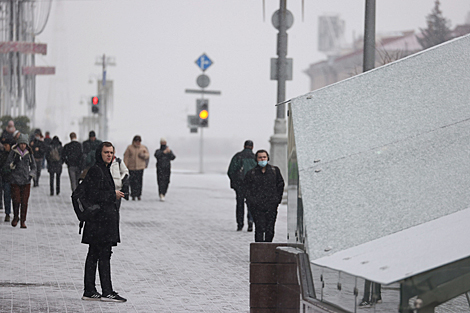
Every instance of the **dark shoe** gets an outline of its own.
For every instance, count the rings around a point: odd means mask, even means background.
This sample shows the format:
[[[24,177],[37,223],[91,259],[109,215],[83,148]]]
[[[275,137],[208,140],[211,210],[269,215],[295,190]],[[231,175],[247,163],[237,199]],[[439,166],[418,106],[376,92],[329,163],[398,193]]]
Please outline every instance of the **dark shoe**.
[[[359,305],[359,307],[367,307],[371,305],[371,303],[367,301],[362,301]]]
[[[237,229],[237,231],[241,231],[243,228],[243,226],[238,226]]]
[[[132,200],[135,201],[135,198],[137,197],[132,197]]]
[[[139,195],[137,198],[140,202],[141,198]]]
[[[252,232],[253,230],[253,223],[249,223],[248,225],[247,232]]]
[[[100,294],[96,291],[91,292],[87,292],[85,291],[81,299],[83,300],[92,301],[100,301],[101,299],[101,294]]]
[[[11,221],[10,220],[10,215],[8,214],[6,214],[4,221],[7,222]]]
[[[15,216],[11,222],[11,225],[14,227],[16,227],[18,223],[19,219],[19,218],[17,215],[16,218]]]
[[[20,225],[21,224],[20,228],[27,228],[27,226],[26,226],[24,221],[21,221]]]
[[[120,296],[115,292],[113,290],[113,292],[107,295],[102,295],[101,297],[101,301],[110,302],[125,302],[128,300]]]

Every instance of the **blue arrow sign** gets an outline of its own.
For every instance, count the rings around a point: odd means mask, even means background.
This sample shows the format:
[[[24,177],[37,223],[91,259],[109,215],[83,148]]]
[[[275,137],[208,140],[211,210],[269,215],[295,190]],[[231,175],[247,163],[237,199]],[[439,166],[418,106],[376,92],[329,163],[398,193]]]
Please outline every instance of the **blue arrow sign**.
[[[202,71],[204,71],[213,64],[212,60],[208,58],[206,54],[203,54],[195,61],[198,66],[200,67]]]

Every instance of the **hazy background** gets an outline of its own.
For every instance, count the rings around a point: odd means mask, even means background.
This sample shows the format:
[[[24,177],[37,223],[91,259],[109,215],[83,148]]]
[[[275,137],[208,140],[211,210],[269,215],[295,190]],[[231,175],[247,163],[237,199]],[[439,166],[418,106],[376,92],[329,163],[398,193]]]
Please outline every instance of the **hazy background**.
[[[185,88],[197,89],[196,78],[202,73],[194,61],[204,52],[215,62],[206,72],[212,81],[207,90],[221,90],[221,96],[208,96],[210,111],[209,128],[204,129],[205,147],[205,168],[209,171],[224,171],[232,154],[241,149],[244,139],[254,139],[256,149],[269,149],[269,138],[273,132],[275,113],[277,82],[270,80],[270,58],[276,57],[276,42],[277,30],[272,26],[271,16],[279,7],[279,0],[265,0],[265,20],[263,20],[263,0],[54,0],[48,23],[44,32],[35,41],[48,44],[48,55],[36,57],[37,65],[56,66],[56,75],[37,77],[37,109],[35,126],[59,136],[63,143],[68,142],[68,132],[78,131],[78,120],[89,113],[89,98],[97,93],[96,79],[101,77],[101,67],[94,64],[96,57],[105,54],[116,58],[116,66],[107,67],[107,78],[114,81],[114,106],[109,125],[109,139],[117,145],[117,154],[121,156],[135,134],[140,134],[152,154],[158,146],[160,137],[165,137],[177,156],[174,167],[197,170],[199,134],[190,134],[187,125],[187,115],[195,114],[196,94],[185,94]],[[309,77],[302,72],[311,64],[325,59],[325,55],[317,51],[318,16],[326,14],[339,14],[346,23],[346,40],[350,42],[363,34],[365,0],[306,0],[303,22],[301,0],[287,0],[288,9],[294,14],[294,25],[288,32],[288,56],[294,60],[293,80],[287,82],[287,99],[309,92]],[[434,0],[377,0],[376,32],[415,30],[426,27],[425,18],[434,6]],[[451,25],[463,24],[470,9],[470,0],[441,0],[441,7],[444,16],[451,20]]]

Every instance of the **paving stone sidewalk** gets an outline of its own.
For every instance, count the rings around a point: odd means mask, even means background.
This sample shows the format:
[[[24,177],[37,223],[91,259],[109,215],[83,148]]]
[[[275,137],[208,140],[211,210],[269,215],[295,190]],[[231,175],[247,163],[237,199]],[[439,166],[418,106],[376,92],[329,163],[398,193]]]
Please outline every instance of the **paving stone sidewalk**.
[[[113,288],[129,301],[125,303],[86,302],[80,299],[83,292],[83,269],[88,246],[81,244],[77,221],[72,208],[70,198],[71,194],[67,171],[63,171],[61,185],[62,191],[59,196],[49,196],[49,176],[44,169],[39,188],[32,188],[27,219],[27,229],[13,228],[9,223],[3,222],[4,211],[1,211],[0,234],[1,245],[0,262],[0,312],[249,312],[249,245],[253,241],[253,233],[235,231],[235,193],[229,187],[228,177],[221,174],[201,174],[174,172],[165,202],[158,202],[155,169],[147,169],[144,175],[144,188],[142,201],[124,201],[121,208],[121,244],[114,248],[111,260]],[[274,242],[286,242],[287,222],[286,206],[280,205]],[[100,292],[99,279],[97,275],[97,287]]]

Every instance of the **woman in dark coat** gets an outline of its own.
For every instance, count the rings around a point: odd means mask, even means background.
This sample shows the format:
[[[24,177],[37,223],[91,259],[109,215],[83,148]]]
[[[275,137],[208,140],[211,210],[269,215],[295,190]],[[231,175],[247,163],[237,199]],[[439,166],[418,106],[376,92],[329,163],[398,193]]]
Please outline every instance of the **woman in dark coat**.
[[[54,136],[49,146],[46,154],[46,158],[48,166],[48,171],[50,175],[50,195],[53,196],[54,194],[54,176],[56,176],[56,194],[59,195],[60,191],[60,178],[62,171],[62,163],[63,165],[62,152],[63,148],[61,143],[58,137]]]
[[[119,225],[119,212],[116,206],[116,201],[125,195],[120,191],[116,191],[110,168],[114,155],[114,146],[109,142],[102,142],[96,150],[95,156],[96,162],[89,170],[83,182],[84,183],[88,202],[92,204],[98,204],[99,208],[95,214],[93,221],[89,221],[85,222],[82,243],[90,245],[86,259],[84,279],[85,285],[82,300],[97,300],[113,302],[125,302],[126,300],[113,291],[111,280],[110,261],[112,250],[112,246],[116,246],[120,242]],[[102,294],[97,293],[95,282],[96,270],[99,263],[98,268],[102,290]]]

